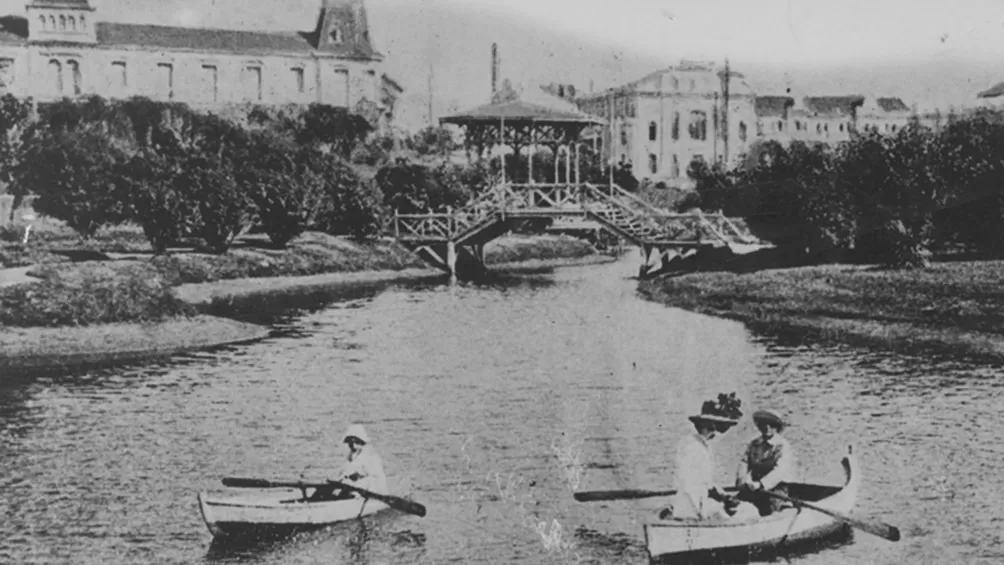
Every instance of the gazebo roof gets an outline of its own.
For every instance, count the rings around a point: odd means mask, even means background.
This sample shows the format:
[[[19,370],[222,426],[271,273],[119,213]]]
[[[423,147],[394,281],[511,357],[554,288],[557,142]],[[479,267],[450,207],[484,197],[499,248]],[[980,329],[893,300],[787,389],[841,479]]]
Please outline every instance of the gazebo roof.
[[[567,101],[546,95],[542,95],[533,100],[517,99],[482,105],[459,113],[440,118],[440,123],[448,123],[461,125],[482,124],[494,124],[504,120],[512,124],[524,123],[533,123],[543,125],[577,125],[604,124],[604,120],[583,112]]]

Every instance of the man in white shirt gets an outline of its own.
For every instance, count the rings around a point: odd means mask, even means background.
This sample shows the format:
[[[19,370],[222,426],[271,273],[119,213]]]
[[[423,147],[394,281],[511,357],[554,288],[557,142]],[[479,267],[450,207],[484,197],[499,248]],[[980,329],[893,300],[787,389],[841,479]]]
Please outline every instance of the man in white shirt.
[[[787,506],[785,502],[767,495],[764,491],[771,491],[787,495],[787,487],[784,483],[796,481],[796,466],[794,450],[790,444],[781,434],[787,424],[778,414],[768,410],[759,410],[752,417],[761,434],[750,442],[738,466],[736,484],[740,489],[739,499],[755,506],[760,516],[766,516]],[[749,514],[747,509],[741,514]]]

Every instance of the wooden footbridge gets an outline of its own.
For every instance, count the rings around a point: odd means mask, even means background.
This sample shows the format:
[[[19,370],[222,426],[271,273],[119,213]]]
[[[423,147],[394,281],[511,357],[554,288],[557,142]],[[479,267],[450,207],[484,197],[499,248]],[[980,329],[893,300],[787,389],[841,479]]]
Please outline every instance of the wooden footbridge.
[[[527,184],[503,183],[477,197],[463,208],[443,213],[411,214],[395,214],[387,226],[392,235],[431,263],[455,276],[458,254],[464,254],[484,268],[484,244],[512,230],[521,221],[536,219],[552,220],[577,218],[594,223],[641,248],[645,259],[638,273],[642,276],[658,270],[675,256],[682,256],[704,247],[728,247],[745,250],[761,247],[761,243],[722,214],[674,213],[655,207],[616,185],[601,186],[588,183],[554,184]]]
[[[607,150],[609,182],[603,186],[580,181],[581,134],[585,128],[605,126],[607,139],[614,139],[609,124],[601,118],[583,113],[572,104],[531,90],[522,95],[498,91],[491,103],[439,119],[441,123],[462,127],[468,154],[476,154],[479,160],[496,149],[502,181],[478,195],[463,208],[442,213],[395,214],[386,226],[389,233],[433,264],[452,274],[456,275],[458,255],[466,255],[484,269],[484,245],[527,220],[587,222],[599,226],[640,247],[645,255],[640,276],[657,271],[672,258],[709,247],[727,247],[739,252],[760,246],[758,241],[725,216],[698,213],[680,214],[657,208],[614,184],[612,175],[613,153]],[[565,160],[564,183],[536,184],[532,156],[541,147],[547,148],[554,157],[553,181],[561,180],[560,157]],[[526,183],[506,182],[506,153],[503,148],[511,149],[513,159],[527,159]]]

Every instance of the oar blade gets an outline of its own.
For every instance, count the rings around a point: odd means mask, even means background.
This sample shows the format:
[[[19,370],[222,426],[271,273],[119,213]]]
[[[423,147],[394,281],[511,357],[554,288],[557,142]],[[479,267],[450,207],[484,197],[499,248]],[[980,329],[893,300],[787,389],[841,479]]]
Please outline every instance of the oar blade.
[[[866,532],[893,542],[898,542],[901,538],[900,531],[894,526],[885,523],[855,520],[853,525]]]
[[[263,479],[228,477],[221,480],[224,486],[236,488],[274,488],[275,482]]]
[[[626,500],[664,496],[670,496],[676,493],[676,491],[653,491],[645,490],[627,489],[625,490],[597,491],[589,491],[577,492],[573,494],[573,498],[577,501],[582,502],[590,502],[620,500]]]

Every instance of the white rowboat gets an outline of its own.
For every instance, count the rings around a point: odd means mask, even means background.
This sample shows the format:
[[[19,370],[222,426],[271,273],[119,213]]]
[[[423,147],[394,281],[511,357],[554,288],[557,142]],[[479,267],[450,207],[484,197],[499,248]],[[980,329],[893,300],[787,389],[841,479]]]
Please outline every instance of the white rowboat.
[[[304,501],[302,493],[295,489],[270,489],[233,496],[218,496],[203,492],[199,493],[198,500],[202,516],[210,532],[217,537],[230,536],[234,537],[287,535],[302,531],[307,531],[375,514],[389,508],[387,504],[378,500],[359,497],[341,500],[314,502]],[[407,480],[399,480],[388,485],[391,495],[405,496],[411,487]]]
[[[762,554],[772,554],[848,531],[848,526],[835,518],[808,508],[789,508],[756,520],[741,522],[698,521],[679,519],[661,520],[644,525],[646,547],[652,562],[717,562],[749,559]],[[852,449],[848,447],[848,454],[841,460],[846,479],[844,486],[831,486],[803,483],[790,483],[788,496],[808,502],[818,507],[845,515],[850,514],[855,504],[861,480],[861,473]]]

